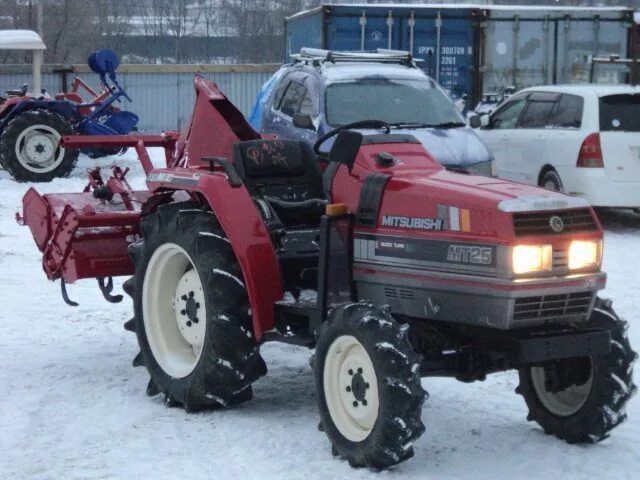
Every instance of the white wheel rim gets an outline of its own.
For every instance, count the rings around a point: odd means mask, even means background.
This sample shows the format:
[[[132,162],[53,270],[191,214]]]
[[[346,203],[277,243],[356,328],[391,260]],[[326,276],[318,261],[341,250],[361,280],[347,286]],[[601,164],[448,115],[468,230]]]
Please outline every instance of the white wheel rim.
[[[373,429],[378,417],[379,405],[378,382],[374,366],[368,354],[363,346],[355,337],[345,335],[335,339],[328,350],[325,361],[323,374],[324,390],[327,406],[334,424],[343,436],[353,442],[359,442],[365,440]]]
[[[57,130],[47,125],[32,125],[21,132],[18,137],[15,146],[15,154],[20,164],[26,169],[35,173],[46,173],[51,171],[58,167],[64,158],[65,149],[59,146],[61,137]]]
[[[172,243],[166,243],[157,248],[149,261],[144,278],[142,304],[144,326],[148,342],[154,357],[162,369],[169,375],[175,378],[183,378],[190,374],[198,363],[201,356],[206,334],[206,311],[203,287],[193,261],[182,247]]]
[[[546,378],[544,367],[532,367],[530,372],[532,383],[538,398],[545,408],[554,415],[561,417],[568,417],[578,412],[585,404],[591,392],[593,381],[593,363],[590,358],[590,372],[589,377],[586,382],[580,385],[573,385],[564,390],[553,392],[548,391],[545,384]]]

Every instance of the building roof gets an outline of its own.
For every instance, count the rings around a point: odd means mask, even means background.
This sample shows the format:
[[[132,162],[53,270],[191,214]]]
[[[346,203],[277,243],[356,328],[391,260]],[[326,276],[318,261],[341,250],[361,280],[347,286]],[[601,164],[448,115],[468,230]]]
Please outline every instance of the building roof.
[[[36,32],[29,30],[0,30],[0,49],[9,50],[9,49],[18,50],[45,50],[46,46],[40,36]]]

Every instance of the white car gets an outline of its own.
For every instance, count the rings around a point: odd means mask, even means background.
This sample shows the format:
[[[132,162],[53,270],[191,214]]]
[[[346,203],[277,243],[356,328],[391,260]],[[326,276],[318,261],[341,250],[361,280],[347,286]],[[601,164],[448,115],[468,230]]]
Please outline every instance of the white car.
[[[478,133],[494,155],[496,171],[498,177],[561,191],[581,197],[598,207],[640,207],[640,88],[626,85],[562,85],[527,88],[512,96],[490,115],[477,116],[471,119],[472,126],[480,126]]]

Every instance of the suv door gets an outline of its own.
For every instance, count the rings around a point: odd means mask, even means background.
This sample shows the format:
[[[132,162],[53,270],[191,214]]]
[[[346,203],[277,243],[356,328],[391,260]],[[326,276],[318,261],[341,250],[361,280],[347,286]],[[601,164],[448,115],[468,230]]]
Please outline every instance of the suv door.
[[[568,192],[576,191],[577,185],[574,189],[574,178],[572,173],[576,166],[576,162],[585,134],[582,129],[584,106],[584,99],[581,95],[563,93],[556,103],[556,107],[549,122],[551,129],[545,131],[545,141],[541,144],[544,148],[541,164],[552,166],[559,175],[562,183],[563,191]],[[540,181],[542,171],[538,170],[537,174],[538,184],[544,186]]]
[[[295,114],[309,114],[314,120],[318,117],[319,105],[319,97],[316,78],[308,72],[293,72],[283,79],[282,87],[276,92],[271,108],[271,115],[272,119],[270,132],[275,134],[282,138],[302,140],[312,144],[316,139],[316,131],[298,128],[293,125],[293,118]]]
[[[509,164],[510,178],[517,181],[538,186],[539,174],[549,155],[555,156],[555,152],[550,151],[546,141],[552,136],[553,113],[556,107],[556,102],[560,99],[560,94],[555,92],[532,92],[527,99],[527,104],[518,122],[517,130],[510,140],[509,149]]]
[[[480,135],[494,156],[497,176],[504,178],[510,179],[509,156],[509,145],[510,139],[514,134],[520,115],[526,104],[527,93],[519,95],[516,95],[511,98],[495,111],[490,117],[489,124],[480,130]]]

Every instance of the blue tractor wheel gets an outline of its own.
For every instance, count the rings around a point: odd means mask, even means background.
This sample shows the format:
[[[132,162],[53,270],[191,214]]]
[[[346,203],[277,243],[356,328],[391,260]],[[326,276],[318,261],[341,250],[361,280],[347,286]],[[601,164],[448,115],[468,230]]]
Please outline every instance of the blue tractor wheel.
[[[60,146],[60,139],[64,136],[74,134],[72,125],[63,117],[57,113],[42,109],[22,111],[8,122],[5,128],[0,134],[0,163],[12,176],[15,180],[23,182],[46,182],[59,177],[67,177],[75,167],[79,154],[78,150],[65,149]]]

